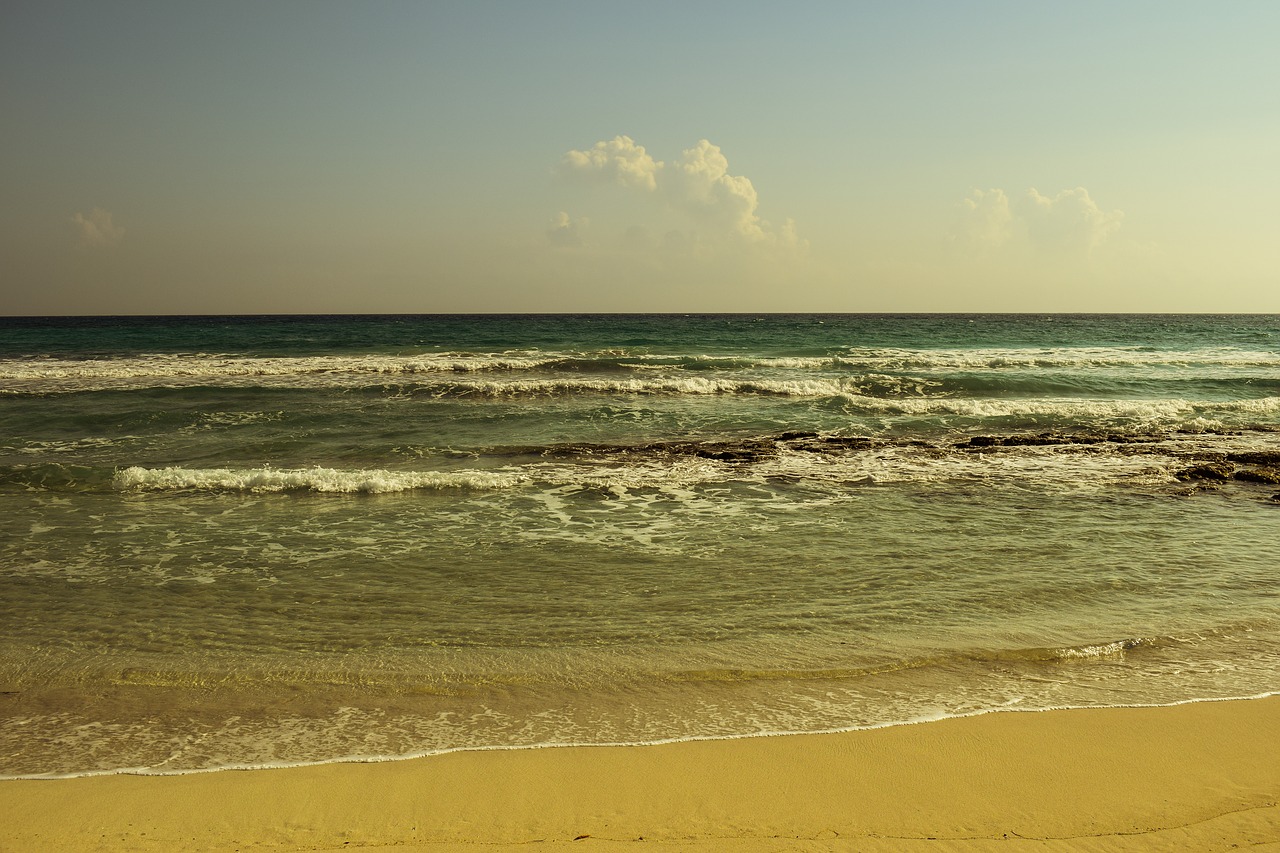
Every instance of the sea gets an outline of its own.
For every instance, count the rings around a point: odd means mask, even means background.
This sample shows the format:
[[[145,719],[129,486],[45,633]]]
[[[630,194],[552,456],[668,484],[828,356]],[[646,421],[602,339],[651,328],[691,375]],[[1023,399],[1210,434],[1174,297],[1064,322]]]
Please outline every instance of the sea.
[[[69,317],[0,319],[0,777],[56,777],[113,773],[161,774],[411,757],[449,751],[579,744],[634,744],[867,728],[998,711],[1169,704],[1280,692],[1280,315],[602,315]]]

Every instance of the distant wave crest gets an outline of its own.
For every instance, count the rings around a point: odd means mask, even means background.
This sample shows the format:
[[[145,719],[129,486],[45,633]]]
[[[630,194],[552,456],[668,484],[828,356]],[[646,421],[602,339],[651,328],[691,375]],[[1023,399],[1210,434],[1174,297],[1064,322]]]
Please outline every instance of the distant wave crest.
[[[262,377],[289,377],[400,376],[532,371],[606,374],[662,370],[700,372],[730,370],[802,371],[806,370],[883,372],[906,370],[979,370],[1002,369],[1179,367],[1280,369],[1280,353],[1223,348],[1186,351],[1154,351],[1133,347],[909,349],[851,347],[837,353],[810,356],[759,356],[747,354],[659,353],[617,351],[583,352],[547,352],[527,350],[484,353],[450,352],[403,355],[370,354],[279,357],[256,357],[233,354],[144,354],[135,356],[81,359],[0,359],[0,381],[21,382],[155,380],[229,380]]]

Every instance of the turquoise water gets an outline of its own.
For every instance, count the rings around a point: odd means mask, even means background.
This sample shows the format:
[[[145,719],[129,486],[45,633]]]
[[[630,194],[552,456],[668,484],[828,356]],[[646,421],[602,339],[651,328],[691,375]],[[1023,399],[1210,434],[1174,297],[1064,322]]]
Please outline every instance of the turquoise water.
[[[447,749],[661,740],[850,728],[995,709],[1162,703],[1273,692],[1280,681],[1280,481],[1280,318],[1273,316],[642,316],[0,319],[0,775],[50,775],[131,770],[162,772],[412,755]]]

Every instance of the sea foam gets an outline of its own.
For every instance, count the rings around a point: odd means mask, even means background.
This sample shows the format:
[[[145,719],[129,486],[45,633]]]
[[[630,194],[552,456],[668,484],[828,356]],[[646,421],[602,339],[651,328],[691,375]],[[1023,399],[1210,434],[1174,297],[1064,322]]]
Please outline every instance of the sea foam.
[[[422,489],[501,489],[519,485],[525,479],[517,474],[476,471],[461,472],[412,472],[381,470],[338,470],[330,468],[288,469],[261,468],[247,469],[197,469],[174,467],[154,469],[135,466],[123,469],[114,476],[113,485],[121,490],[175,490],[179,489],[225,491],[269,492],[306,491],[325,493],[362,493],[373,494]]]
[[[1151,351],[1140,348],[1113,347],[1013,348],[915,350],[855,347],[825,356],[719,355],[700,353],[655,354],[640,351],[552,352],[525,350],[490,353],[445,352],[409,355],[376,354],[254,357],[234,354],[141,354],[133,356],[77,359],[55,358],[0,359],[0,381],[19,383],[91,384],[167,380],[191,382],[278,378],[308,379],[312,382],[360,376],[400,377],[543,371],[606,373],[622,370],[707,372],[753,370],[780,372],[826,371],[838,374],[860,371],[885,373],[898,371],[1013,370],[1179,368],[1280,371],[1280,354],[1231,348],[1207,348],[1185,351]]]

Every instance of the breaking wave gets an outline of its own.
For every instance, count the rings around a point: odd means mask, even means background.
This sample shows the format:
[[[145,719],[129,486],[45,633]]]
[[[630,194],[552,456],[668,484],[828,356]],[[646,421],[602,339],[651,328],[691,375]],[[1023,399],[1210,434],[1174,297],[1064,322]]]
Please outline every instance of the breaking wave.
[[[756,491],[763,500],[788,483],[830,488],[841,494],[851,485],[872,486],[897,483],[987,483],[1005,481],[1027,488],[1077,491],[1107,487],[1118,482],[1155,485],[1175,483],[1172,464],[1160,457],[1107,454],[1082,455],[1031,448],[1018,453],[976,454],[957,451],[922,455],[908,449],[892,447],[844,456],[822,456],[809,452],[786,452],[749,460],[702,458],[658,458],[612,464],[534,463],[494,471],[476,470],[449,472],[317,468],[277,469],[271,468],[221,469],[128,467],[117,471],[109,482],[111,488],[123,491],[198,491],[263,493],[308,492],[323,494],[385,494],[427,490],[486,491],[532,489],[546,494],[559,491],[588,492],[600,497],[645,499],[645,493],[662,492],[668,497],[694,497],[688,490],[735,483]]]
[[[380,470],[339,470],[319,467],[293,470],[266,468],[242,469],[197,469],[174,467],[158,468],[129,467],[118,472],[113,479],[113,485],[120,490],[191,490],[269,492],[304,491],[341,494],[357,493],[374,494],[423,489],[448,489],[485,490],[509,488],[525,482],[521,475],[478,471],[458,472],[411,472]]]
[[[331,375],[416,375],[420,374],[547,371],[603,373],[660,370],[706,371],[754,369],[775,370],[820,370],[881,372],[907,370],[1010,369],[1181,367],[1280,369],[1280,353],[1223,348],[1182,351],[1153,351],[1139,347],[998,348],[921,350],[851,347],[835,354],[808,356],[759,356],[747,354],[664,354],[639,351],[551,352],[528,350],[481,353],[449,352],[406,355],[349,355],[252,357],[233,354],[144,354],[135,356],[77,359],[42,358],[0,359],[0,381],[29,382],[58,380],[219,379]]]

